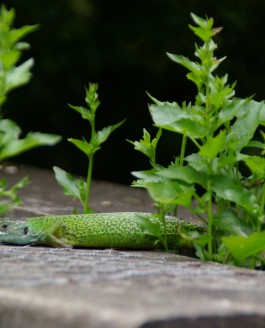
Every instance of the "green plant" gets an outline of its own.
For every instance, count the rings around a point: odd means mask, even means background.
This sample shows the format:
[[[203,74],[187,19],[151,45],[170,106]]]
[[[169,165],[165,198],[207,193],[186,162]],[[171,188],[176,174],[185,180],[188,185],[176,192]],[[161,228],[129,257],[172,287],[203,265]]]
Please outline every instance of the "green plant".
[[[88,168],[86,180],[85,182],[82,178],[76,178],[58,167],[54,167],[55,176],[58,183],[62,186],[64,193],[77,199],[81,202],[84,213],[90,213],[92,210],[89,205],[89,200],[92,176],[94,157],[95,153],[101,148],[101,144],[107,140],[112,132],[120,126],[124,121],[103,128],[102,130],[96,131],[96,123],[95,125],[96,112],[100,104],[97,93],[98,85],[90,82],[88,90],[86,87],[86,94],[85,101],[88,107],[68,105],[80,114],[84,120],[88,120],[91,127],[91,133],[89,142],[84,139],[82,140],[70,138],[67,140],[72,143],[86,155],[88,159]]]
[[[264,140],[254,140],[258,135],[258,127],[265,124],[265,104],[250,99],[235,98],[235,84],[228,84],[228,75],[220,76],[213,74],[225,58],[217,59],[214,54],[217,46],[212,37],[220,32],[222,28],[213,28],[213,18],[203,19],[191,13],[195,26],[190,25],[191,30],[203,42],[201,46],[195,44],[195,50],[196,62],[184,56],[172,54],[167,54],[170,59],[183,66],[188,70],[187,78],[194,83],[197,89],[197,94],[193,103],[184,102],[180,105],[175,102],[162,102],[150,96],[153,101],[149,108],[155,126],[159,128],[157,137],[152,140],[148,132],[144,130],[144,136],[142,140],[133,142],[135,149],[141,152],[149,158],[152,167],[149,171],[132,172],[138,180],[134,182],[134,186],[146,188],[163,217],[166,213],[176,213],[179,205],[186,207],[207,225],[208,231],[207,235],[191,234],[187,232],[187,237],[193,238],[198,256],[204,260],[212,260],[244,266],[253,267],[264,264],[263,255],[265,248],[263,225],[265,213],[264,209],[265,201],[265,146],[264,133],[260,132]],[[176,158],[167,168],[156,163],[155,156],[158,140],[161,134],[161,130],[168,130],[182,135],[182,141]],[[190,152],[186,142],[192,142],[198,151]],[[152,226],[149,234],[153,233]]]
[[[0,9],[0,162],[35,147],[43,145],[52,145],[56,143],[60,140],[60,136],[35,132],[28,133],[25,138],[20,139],[21,130],[16,123],[9,119],[5,119],[2,108],[7,98],[8,93],[12,90],[27,83],[30,79],[31,75],[30,70],[33,65],[33,58],[18,64],[22,55],[22,51],[29,48],[29,44],[20,40],[29,33],[35,31],[38,27],[37,25],[31,26],[24,26],[18,29],[11,28],[15,17],[15,13],[14,9],[7,10],[3,4]],[[15,205],[19,204],[20,200],[16,192],[28,183],[28,179],[24,178],[13,186],[9,187],[5,179],[0,179],[0,214],[3,214],[9,210]]]

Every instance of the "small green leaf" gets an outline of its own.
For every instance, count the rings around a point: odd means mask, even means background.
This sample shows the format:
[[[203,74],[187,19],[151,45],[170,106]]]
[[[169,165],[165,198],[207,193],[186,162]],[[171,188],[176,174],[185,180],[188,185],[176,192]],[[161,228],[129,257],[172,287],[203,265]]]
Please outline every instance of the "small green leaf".
[[[10,45],[12,45],[16,43],[28,34],[33,32],[37,30],[39,27],[39,25],[27,25],[17,29],[12,29],[9,33],[9,39]]]
[[[53,169],[55,173],[55,177],[58,183],[63,189],[65,194],[80,200],[82,203],[83,199],[83,198],[80,191],[85,188],[85,182],[81,179],[76,178],[74,177],[70,174],[58,167],[54,166]]]
[[[8,52],[3,52],[0,56],[0,60],[5,70],[11,69],[13,65],[14,66],[19,59],[20,57],[20,51],[16,50],[11,50]]]
[[[137,141],[132,141],[128,140],[130,143],[134,145],[134,149],[135,149],[146,155],[150,160],[153,164],[155,161],[157,144],[159,140],[162,133],[162,131],[160,128],[158,131],[155,138],[151,140],[151,137],[147,130],[144,129],[143,132],[143,140],[142,138],[139,142]]]
[[[193,72],[197,72],[201,70],[200,65],[192,61],[188,58],[184,56],[180,55],[173,54],[169,53],[166,53],[169,58],[173,61],[183,66],[189,70],[189,71]]]
[[[150,169],[152,170],[140,171],[134,171],[133,170],[132,175],[136,177],[146,184],[146,183],[150,183],[150,182],[154,183],[164,181],[165,179],[157,174],[157,171],[154,169]]]
[[[258,212],[259,205],[258,207],[256,196],[248,190],[238,181],[228,176],[220,175],[213,176],[209,176],[208,178],[211,183],[212,190],[217,194],[217,196],[229,201],[233,202],[248,211],[253,215]]]
[[[201,146],[199,151],[198,154],[205,158],[210,159],[208,160],[213,160],[217,155],[220,152],[225,149],[226,132],[227,131],[223,130],[219,132],[219,134],[215,137],[209,137],[204,145]]]
[[[18,138],[21,133],[21,130],[19,126],[14,122],[12,120],[6,119],[0,119],[0,148],[2,148],[7,144],[15,139],[19,139]]]
[[[192,204],[193,197],[195,192],[194,191],[191,187],[189,191],[188,189],[183,192],[180,192],[175,202],[175,204],[180,205],[188,209],[191,209],[193,205]]]
[[[7,188],[7,183],[6,179],[1,179],[0,182],[0,197],[4,199],[4,200],[0,202],[0,215],[4,215],[7,212],[13,209],[13,207],[20,204],[21,202],[20,198],[17,192],[29,183],[29,181],[27,177],[23,178],[8,189]]]
[[[166,181],[162,181],[154,183],[148,183],[147,185],[147,189],[152,199],[158,204],[168,205],[172,205],[176,204],[176,200],[179,195],[182,191],[181,186],[180,188],[179,183],[168,180],[164,180]]]
[[[194,33],[196,35],[202,40],[205,42],[207,42],[211,39],[212,33],[211,29],[207,29],[199,27],[195,27],[191,25],[189,25],[190,28]]]
[[[157,237],[159,240],[161,237],[161,227],[159,223],[160,222],[155,222],[151,221],[148,217],[139,215],[137,218],[137,220],[139,223],[141,227],[142,232],[147,235]]]
[[[247,258],[252,256],[256,256],[261,252],[265,250],[265,231],[261,231],[263,232],[257,232],[252,234],[247,237],[241,236],[235,236],[223,237],[222,240],[233,256],[237,263],[241,263]]]
[[[191,13],[191,16],[194,22],[199,26],[205,28],[203,29],[208,29],[209,27],[211,28],[213,24],[213,20],[212,18],[208,19],[204,19],[198,16],[193,13]]]
[[[86,96],[85,100],[89,107],[90,107],[91,111],[95,113],[100,104],[99,99],[98,101],[98,96],[97,92],[98,88],[98,84],[96,83],[89,83],[89,88],[87,89],[86,87]]]
[[[32,74],[31,74],[30,70],[34,63],[34,60],[31,58],[23,63],[16,67],[14,67],[8,71],[7,70],[6,76],[5,91],[6,93],[13,89],[23,85],[27,83],[30,79]]]
[[[263,104],[263,106],[261,108],[260,112],[259,123],[264,126],[265,126],[265,104]]]
[[[12,7],[9,11],[4,4],[1,5],[0,14],[3,24],[10,26],[11,26],[14,20],[15,16],[15,9],[13,8]]]
[[[93,116],[90,111],[86,108],[81,106],[74,106],[70,104],[68,104],[68,106],[76,111],[81,114],[81,115],[83,119],[87,119],[90,123],[93,119]]]
[[[214,224],[216,228],[220,231],[224,232],[225,234],[246,236],[252,233],[253,232],[253,228],[245,223],[242,219],[239,218],[235,212],[235,211],[229,209],[225,209],[222,213],[214,218]]]
[[[111,125],[107,127],[104,127],[103,129],[96,132],[95,137],[96,144],[100,145],[108,139],[111,133],[115,130],[125,122],[125,120],[122,121],[114,125]]]
[[[89,143],[85,140],[81,140],[72,138],[68,138],[68,141],[72,143],[79,149],[88,156],[95,153],[99,148],[100,147],[96,147],[90,143]]]
[[[39,132],[31,132],[27,134],[27,136],[23,139],[17,139],[11,140],[7,143],[6,141],[2,149],[0,151],[0,160],[14,156],[15,156],[21,153],[29,150],[36,147],[43,146],[49,146],[53,145],[57,143],[61,140],[61,137],[57,135],[41,133]]]
[[[210,41],[212,36],[213,36],[221,30],[221,28],[212,29],[214,20],[211,18],[204,19],[192,13],[191,12],[191,16],[193,20],[199,27],[195,27],[191,25],[189,25],[189,26],[194,33],[202,40],[206,43]]]
[[[260,177],[258,178],[265,178],[265,159],[264,157],[256,156],[250,156],[246,158],[245,157],[244,161],[250,169],[252,173],[256,174]]]

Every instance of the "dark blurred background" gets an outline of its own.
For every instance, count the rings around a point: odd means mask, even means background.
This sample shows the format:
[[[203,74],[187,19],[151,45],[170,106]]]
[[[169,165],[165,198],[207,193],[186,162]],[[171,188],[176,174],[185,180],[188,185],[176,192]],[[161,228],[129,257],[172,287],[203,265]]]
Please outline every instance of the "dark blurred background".
[[[98,111],[97,122],[98,129],[126,118],[126,123],[114,133],[95,156],[94,178],[124,183],[129,183],[134,179],[129,172],[148,168],[148,161],[129,144],[125,139],[140,140],[144,126],[154,136],[157,130],[152,127],[152,122],[148,110],[149,101],[146,91],[161,101],[174,101],[193,100],[196,91],[192,83],[185,79],[186,70],[167,59],[165,52],[177,53],[193,58],[194,42],[200,42],[187,27],[191,22],[190,12],[202,16],[214,17],[216,26],[223,26],[225,30],[215,39],[219,47],[216,53],[218,57],[228,56],[227,60],[219,67],[218,74],[229,73],[229,79],[231,83],[237,80],[236,95],[241,98],[255,94],[255,99],[260,100],[265,99],[265,23],[265,0],[211,0],[207,1],[193,0],[182,1],[178,0],[44,0],[9,0],[3,2],[8,8],[15,7],[16,11],[15,27],[30,24],[40,24],[40,29],[25,39],[31,44],[31,50],[24,54],[23,61],[32,56],[35,60],[32,79],[29,84],[10,93],[8,101],[5,105],[6,116],[16,121],[25,134],[30,131],[37,131],[61,134],[65,140],[52,148],[44,147],[26,153],[13,160],[19,163],[24,163],[49,168],[56,165],[71,173],[86,174],[86,157],[65,139],[69,137],[89,139],[88,123],[83,121],[77,113],[68,108],[67,104],[84,105],[85,92],[83,87],[90,82],[98,82],[101,105]],[[173,133],[166,133],[160,143],[158,158],[161,163],[167,164],[178,154],[179,140]]]

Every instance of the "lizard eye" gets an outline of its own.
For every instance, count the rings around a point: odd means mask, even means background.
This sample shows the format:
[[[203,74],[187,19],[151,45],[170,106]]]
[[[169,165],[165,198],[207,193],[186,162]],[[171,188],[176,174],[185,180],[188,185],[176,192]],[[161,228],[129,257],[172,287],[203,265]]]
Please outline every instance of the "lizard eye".
[[[27,235],[28,231],[28,227],[25,227],[23,230],[24,234]]]
[[[6,223],[2,224],[2,228],[5,229],[9,228],[8,227],[8,225],[9,224]]]

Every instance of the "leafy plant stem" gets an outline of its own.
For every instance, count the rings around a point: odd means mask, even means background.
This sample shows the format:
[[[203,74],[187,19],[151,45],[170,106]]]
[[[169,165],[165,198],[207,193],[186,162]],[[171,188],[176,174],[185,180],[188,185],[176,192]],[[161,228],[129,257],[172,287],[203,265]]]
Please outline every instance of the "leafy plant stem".
[[[264,221],[264,217],[265,203],[265,183],[263,183],[262,190],[261,189],[262,195],[261,193],[260,208],[260,213],[259,213],[260,215],[259,224],[257,228],[257,231],[260,231],[261,230],[262,222]]]
[[[208,114],[210,112],[211,108],[211,104],[210,89],[210,75],[211,63],[209,62],[209,58],[211,58],[210,45],[210,39],[206,39],[208,40],[205,40],[205,55],[208,60],[206,60],[205,65],[205,84],[204,82],[205,88],[205,96],[206,100],[205,105],[206,114]]]
[[[207,181],[207,189],[209,196],[207,212],[208,218],[208,236],[209,234],[208,249],[209,259],[212,260],[213,252],[213,236],[212,232],[213,228],[213,223],[212,204],[212,194],[211,185],[210,181]]]
[[[84,213],[86,213],[89,207],[89,200],[91,185],[93,168],[94,156],[94,152],[90,152],[88,155],[88,167],[87,180],[85,193],[85,197],[83,205],[83,209]],[[92,143],[95,138],[96,131],[95,130],[95,112],[94,114],[91,110],[92,117],[90,122],[91,126],[91,134],[90,143]]]
[[[55,176],[57,181],[62,187],[66,195],[71,196],[79,200],[83,208],[83,213],[91,213],[92,209],[89,205],[90,189],[91,189],[94,158],[95,153],[100,150],[101,146],[109,137],[111,133],[121,125],[124,121],[105,127],[101,130],[96,130],[96,112],[100,104],[97,93],[98,85],[94,83],[89,83],[89,88],[85,88],[86,92],[85,101],[88,107],[80,106],[74,106],[69,103],[69,107],[73,109],[80,114],[83,119],[88,121],[90,126],[90,139],[88,142],[84,137],[83,140],[71,138],[67,139],[85,154],[88,160],[87,175],[85,179],[81,178],[76,178],[58,167],[54,167]]]
[[[195,138],[190,137],[191,141],[196,145],[198,149],[200,149],[200,145]]]
[[[185,154],[187,141],[187,136],[185,133],[182,138],[181,150],[179,163],[181,167],[182,166],[183,166]]]
[[[83,203],[84,214],[88,210],[89,200],[91,185],[92,177],[93,168],[94,154],[92,154],[88,156],[89,162],[88,168],[87,179],[85,195],[84,204]]]

